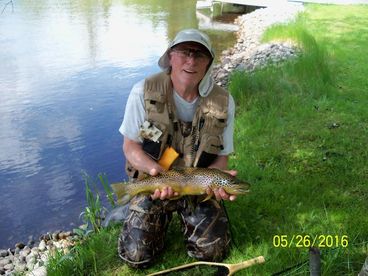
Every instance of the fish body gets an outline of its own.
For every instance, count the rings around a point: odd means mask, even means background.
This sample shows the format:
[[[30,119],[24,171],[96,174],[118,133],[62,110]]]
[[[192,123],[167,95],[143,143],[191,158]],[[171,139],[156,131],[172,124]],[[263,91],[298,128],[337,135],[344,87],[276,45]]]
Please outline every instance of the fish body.
[[[157,189],[161,190],[165,187],[170,187],[181,196],[188,195],[201,195],[206,194],[207,189],[223,188],[227,193],[236,195],[245,193],[249,191],[249,184],[245,182],[241,182],[236,178],[218,169],[202,168],[190,168],[173,169],[160,174],[157,176],[148,176],[140,180],[128,182],[123,182],[112,184],[112,188],[116,195],[118,204],[125,204],[137,194],[152,194]]]

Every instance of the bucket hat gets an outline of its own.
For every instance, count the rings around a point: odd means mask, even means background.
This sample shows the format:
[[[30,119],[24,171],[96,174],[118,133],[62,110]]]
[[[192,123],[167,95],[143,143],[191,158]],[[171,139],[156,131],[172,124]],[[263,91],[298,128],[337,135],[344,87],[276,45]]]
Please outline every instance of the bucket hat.
[[[213,67],[213,62],[215,55],[211,42],[208,36],[204,33],[196,29],[186,29],[177,33],[175,37],[170,43],[164,54],[159,58],[158,64],[163,71],[168,71],[170,67],[170,62],[169,53],[172,47],[178,44],[185,42],[195,42],[200,44],[204,46],[208,50],[211,55],[212,59],[210,66],[207,70],[205,75],[199,84],[199,93],[202,97],[206,97],[212,89],[214,84],[214,81],[211,75]]]

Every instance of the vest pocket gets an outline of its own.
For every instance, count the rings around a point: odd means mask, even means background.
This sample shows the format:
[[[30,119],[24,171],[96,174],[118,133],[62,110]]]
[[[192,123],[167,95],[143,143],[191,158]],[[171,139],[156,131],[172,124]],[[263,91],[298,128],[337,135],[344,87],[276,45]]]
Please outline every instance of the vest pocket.
[[[223,133],[224,129],[227,125],[227,119],[226,114],[215,114],[206,114],[204,121],[204,126],[202,130],[201,131],[205,133],[208,133],[212,135],[217,135],[221,136]]]
[[[157,92],[154,92],[150,93],[146,93],[144,96],[145,106],[146,112],[151,113],[149,112],[163,113],[165,106],[165,95],[161,93]]]
[[[213,134],[220,135],[222,135],[225,127],[227,126],[227,118],[226,114],[218,114],[218,115],[213,117],[212,119],[213,121],[213,125],[212,130]],[[221,137],[222,139],[222,136]]]
[[[221,129],[222,131],[227,125],[227,117],[222,118],[220,117],[215,117],[214,119],[215,123],[214,121],[214,126]]]
[[[204,134],[201,139],[197,154],[197,162],[196,167],[207,167],[213,163],[217,156],[219,152],[223,149],[223,145],[222,136],[218,135],[212,135]]]
[[[162,143],[161,141],[157,142],[144,138],[143,142],[142,147],[146,154],[147,154],[152,158],[156,160],[158,160],[160,157],[161,147]]]

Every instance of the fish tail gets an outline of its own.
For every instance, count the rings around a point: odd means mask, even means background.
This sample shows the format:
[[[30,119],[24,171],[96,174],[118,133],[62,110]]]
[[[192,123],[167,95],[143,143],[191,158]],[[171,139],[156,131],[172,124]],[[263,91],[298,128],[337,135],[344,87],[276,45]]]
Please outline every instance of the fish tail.
[[[201,202],[204,202],[208,200],[212,197],[212,194],[208,194]]]
[[[123,205],[129,202],[132,197],[129,192],[127,188],[128,188],[127,184],[124,182],[121,182],[117,183],[111,184],[111,187],[115,194],[117,198],[117,202],[119,205]]]

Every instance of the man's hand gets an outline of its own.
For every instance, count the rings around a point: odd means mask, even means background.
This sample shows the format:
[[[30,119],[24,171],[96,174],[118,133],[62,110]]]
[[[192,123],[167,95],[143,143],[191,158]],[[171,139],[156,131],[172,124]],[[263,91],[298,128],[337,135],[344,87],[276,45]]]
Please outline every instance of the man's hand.
[[[152,200],[159,199],[161,200],[168,199],[179,196],[179,193],[174,191],[173,190],[169,185],[168,187],[164,187],[161,191],[158,189],[156,189],[154,193],[151,196]]]
[[[206,191],[206,193],[210,195],[214,195],[217,201],[223,200],[227,200],[234,201],[236,199],[236,195],[232,195],[227,193],[226,192],[223,188],[218,188],[214,189],[208,188]]]
[[[149,169],[148,168],[149,175],[153,176],[157,176],[159,173],[164,172],[164,170],[161,166],[157,164],[157,166],[153,167]]]
[[[168,187],[164,187],[162,190],[156,189],[155,191],[151,196],[152,199],[154,200],[159,199],[161,200],[168,199],[179,196],[179,193],[173,191],[173,190],[169,185]],[[149,170],[149,174],[152,176],[156,176],[157,175],[161,172],[163,172],[163,171],[162,167],[158,166],[159,167],[152,168]]]
[[[206,191],[206,193],[210,195],[214,195],[217,201],[224,200],[228,200],[233,201],[236,199],[236,195],[232,195],[227,193],[226,192],[223,188],[218,188],[211,190],[213,189],[209,188]],[[237,175],[237,171],[233,170],[222,170],[225,172],[235,177]]]
[[[131,164],[134,168],[140,171],[147,173],[152,176],[154,176],[164,171],[164,169],[155,161],[151,158],[143,151],[142,146],[140,143],[130,139],[124,136],[123,151],[126,158]]]

